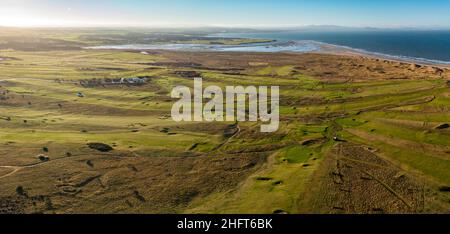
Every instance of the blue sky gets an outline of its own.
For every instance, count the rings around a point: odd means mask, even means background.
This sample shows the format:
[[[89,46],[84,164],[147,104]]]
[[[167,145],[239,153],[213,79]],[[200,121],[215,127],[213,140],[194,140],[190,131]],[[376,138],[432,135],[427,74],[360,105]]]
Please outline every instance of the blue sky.
[[[264,27],[287,26],[316,25],[364,26],[383,27],[450,27],[450,0],[431,0],[425,1],[409,0],[250,0],[0,0],[0,25],[19,26],[41,26],[45,25],[62,26],[208,26],[221,26]]]

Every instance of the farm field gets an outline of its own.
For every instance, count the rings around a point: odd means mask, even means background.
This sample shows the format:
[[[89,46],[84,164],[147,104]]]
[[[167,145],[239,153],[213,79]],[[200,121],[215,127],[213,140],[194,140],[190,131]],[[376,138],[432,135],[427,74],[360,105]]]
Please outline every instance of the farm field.
[[[147,51],[119,50],[58,49],[32,50],[25,45],[24,49],[0,49],[0,200],[0,213],[298,213],[450,213],[450,69],[368,57],[317,53],[272,53]],[[260,133],[259,123],[239,122],[174,122],[169,115],[174,100],[170,96],[171,89],[179,84],[192,87],[195,76],[202,76],[204,85],[233,86],[263,85],[280,87],[280,129],[273,133]],[[93,36],[63,38],[58,32],[55,38],[77,44],[101,39]],[[146,78],[142,84],[114,83],[110,81],[130,77]],[[187,43],[211,43],[236,44],[262,41],[198,41],[192,37]]]

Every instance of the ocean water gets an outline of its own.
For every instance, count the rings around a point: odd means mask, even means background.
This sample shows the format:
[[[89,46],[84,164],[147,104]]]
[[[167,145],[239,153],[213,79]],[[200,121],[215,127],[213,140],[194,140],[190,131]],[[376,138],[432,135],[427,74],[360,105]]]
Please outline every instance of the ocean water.
[[[364,30],[360,31],[319,32],[309,31],[293,31],[262,33],[238,33],[234,34],[230,33],[223,34],[219,34],[220,36],[231,37],[272,39],[282,42],[291,41],[313,41],[351,48],[364,52],[371,53],[404,59],[436,63],[450,64],[450,30]]]

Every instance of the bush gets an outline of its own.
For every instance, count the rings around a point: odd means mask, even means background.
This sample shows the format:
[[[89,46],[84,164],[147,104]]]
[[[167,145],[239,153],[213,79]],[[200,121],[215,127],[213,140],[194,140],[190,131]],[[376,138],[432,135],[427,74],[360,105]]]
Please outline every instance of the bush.
[[[102,143],[89,143],[87,144],[89,148],[97,150],[101,152],[108,152],[113,150],[114,149],[110,146],[106,144]]]
[[[27,194],[25,190],[22,186],[18,186],[16,189],[16,193],[21,196],[27,196]]]

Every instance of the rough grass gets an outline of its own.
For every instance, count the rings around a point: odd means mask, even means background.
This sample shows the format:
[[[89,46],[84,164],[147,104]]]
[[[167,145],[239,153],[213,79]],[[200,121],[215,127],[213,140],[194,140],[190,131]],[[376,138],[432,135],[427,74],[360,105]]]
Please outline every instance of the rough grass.
[[[360,58],[325,55],[258,54],[218,53],[185,53],[163,52],[147,55],[137,52],[115,51],[53,51],[31,52],[6,50],[0,52],[0,57],[12,57],[17,59],[1,61],[0,95],[7,91],[0,103],[0,166],[21,166],[39,163],[31,168],[22,168],[17,174],[1,179],[0,196],[12,195],[18,185],[26,184],[31,194],[50,196],[58,212],[68,213],[79,211],[126,212],[247,213],[272,213],[276,210],[297,213],[308,210],[303,198],[310,195],[311,178],[337,141],[348,141],[373,147],[381,157],[385,157],[408,172],[419,172],[432,181],[447,185],[450,183],[448,156],[450,141],[448,130],[436,130],[437,125],[449,122],[449,97],[444,78],[421,71],[412,72],[406,69],[383,64],[386,73],[382,74],[362,68],[355,68],[351,63],[369,67],[377,65],[375,61]],[[193,86],[193,80],[176,75],[179,70],[192,70],[202,74],[205,86],[214,85],[221,87],[232,85],[279,85],[282,99],[280,131],[270,134],[259,133],[259,123],[237,123],[239,129],[230,140],[226,134],[233,123],[177,123],[168,118],[173,101],[168,96],[171,89],[177,85]],[[82,80],[139,76],[152,76],[150,82],[142,86],[83,87],[76,83]],[[85,146],[92,141],[112,145],[114,149],[109,155],[96,155]],[[53,190],[60,187],[64,190],[81,193],[60,196]],[[42,164],[37,157],[45,153],[51,160]],[[63,39],[73,41],[82,40],[76,35],[68,35]],[[203,67],[190,67],[186,62],[197,62]],[[83,189],[65,188],[70,185],[84,185]],[[0,167],[0,177],[11,170]],[[99,200],[89,200],[97,193],[101,194]],[[154,65],[155,62],[167,62],[172,65]],[[267,162],[259,169],[259,163],[267,157]],[[399,80],[393,78],[405,76],[411,78]],[[224,176],[232,176],[226,182],[222,182]],[[80,91],[85,97],[76,97]],[[50,152],[42,151],[45,146]]]

